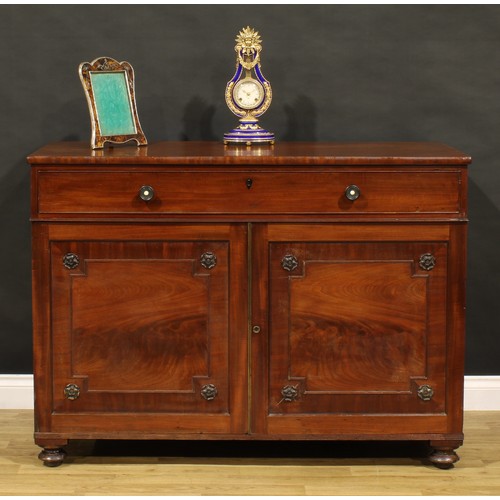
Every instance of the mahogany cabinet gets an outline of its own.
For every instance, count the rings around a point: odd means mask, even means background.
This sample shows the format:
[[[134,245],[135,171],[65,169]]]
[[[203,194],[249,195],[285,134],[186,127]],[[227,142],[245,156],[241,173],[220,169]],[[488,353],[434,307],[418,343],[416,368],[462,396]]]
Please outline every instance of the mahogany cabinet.
[[[33,285],[35,406],[35,442],[43,448],[40,457],[46,465],[59,465],[64,460],[64,447],[70,439],[420,440],[431,443],[430,460],[439,467],[449,467],[459,459],[454,450],[462,444],[467,175],[470,158],[449,146],[433,143],[284,143],[261,148],[235,148],[207,142],[162,142],[145,147],[125,146],[93,151],[84,143],[62,142],[46,146],[28,157],[32,170]]]

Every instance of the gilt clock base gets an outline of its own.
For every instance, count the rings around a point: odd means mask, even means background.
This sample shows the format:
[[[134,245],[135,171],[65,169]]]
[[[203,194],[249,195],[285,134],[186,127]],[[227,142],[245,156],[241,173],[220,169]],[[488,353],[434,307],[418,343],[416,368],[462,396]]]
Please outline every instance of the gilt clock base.
[[[269,132],[258,125],[254,123],[249,123],[241,122],[243,123],[230,132],[224,134],[224,144],[244,144],[249,146],[253,144],[274,144],[275,140],[275,136],[274,133]]]

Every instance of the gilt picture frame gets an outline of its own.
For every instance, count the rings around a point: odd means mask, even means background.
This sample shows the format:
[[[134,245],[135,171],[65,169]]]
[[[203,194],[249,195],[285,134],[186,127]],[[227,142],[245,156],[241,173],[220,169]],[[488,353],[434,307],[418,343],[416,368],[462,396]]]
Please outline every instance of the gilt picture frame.
[[[93,150],[103,148],[105,143],[123,143],[134,140],[138,146],[147,145],[147,141],[140,124],[136,106],[134,80],[134,71],[131,65],[125,61],[120,62],[110,57],[100,57],[90,62],[82,62],[79,66],[79,75],[86,95],[91,121],[92,132],[90,144]]]

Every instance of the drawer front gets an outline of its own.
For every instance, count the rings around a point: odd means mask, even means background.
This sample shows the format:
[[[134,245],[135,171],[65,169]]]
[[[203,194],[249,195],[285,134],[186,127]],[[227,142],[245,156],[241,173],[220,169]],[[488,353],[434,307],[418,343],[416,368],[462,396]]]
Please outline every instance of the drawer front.
[[[462,211],[460,192],[460,172],[456,170],[444,171],[343,171],[339,172],[317,171],[313,172],[245,171],[140,171],[59,171],[50,170],[38,172],[38,214],[178,214],[332,214],[457,213]]]

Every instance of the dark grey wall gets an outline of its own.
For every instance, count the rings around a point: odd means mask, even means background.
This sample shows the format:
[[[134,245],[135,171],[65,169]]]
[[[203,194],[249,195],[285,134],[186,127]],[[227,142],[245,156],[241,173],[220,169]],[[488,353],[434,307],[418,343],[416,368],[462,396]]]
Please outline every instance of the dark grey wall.
[[[447,142],[474,157],[470,173],[470,219],[468,302],[468,346],[466,370],[467,374],[500,374],[500,37],[500,6],[285,5],[247,7],[225,6],[80,6],[0,6],[0,143],[0,373],[31,373],[29,177],[25,156],[47,142],[75,139],[89,140],[90,128],[86,102],[77,73],[78,64],[104,55],[131,62],[136,72],[136,88],[139,116],[148,140],[218,140],[237,123],[223,101],[225,85],[234,73],[234,36],[246,24],[258,29],[263,38],[262,68],[273,87],[273,105],[260,122],[276,133],[278,140],[372,141],[427,140]]]

